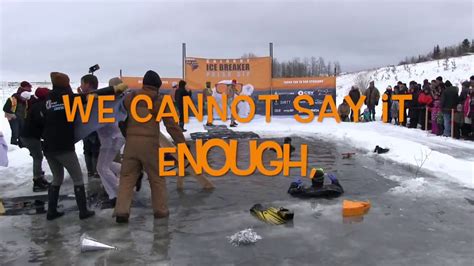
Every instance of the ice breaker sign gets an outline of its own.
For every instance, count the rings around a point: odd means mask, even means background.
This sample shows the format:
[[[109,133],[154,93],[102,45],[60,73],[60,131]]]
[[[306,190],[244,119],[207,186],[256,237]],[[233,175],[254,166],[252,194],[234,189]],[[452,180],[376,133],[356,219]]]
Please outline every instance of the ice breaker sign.
[[[268,89],[271,85],[271,57],[260,57],[241,59],[213,59],[203,58],[187,57],[185,60],[185,78],[187,85],[190,89],[204,89],[206,82],[211,82],[211,84],[216,84],[222,80],[230,80],[235,79],[242,84],[251,84],[257,89]]]

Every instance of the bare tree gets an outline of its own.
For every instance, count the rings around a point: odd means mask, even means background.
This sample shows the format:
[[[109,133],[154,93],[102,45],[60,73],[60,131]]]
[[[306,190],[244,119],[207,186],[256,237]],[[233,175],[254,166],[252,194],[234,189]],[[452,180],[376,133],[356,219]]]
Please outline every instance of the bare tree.
[[[248,52],[250,53],[244,53],[241,57],[242,59],[253,58],[257,57],[254,53]]]
[[[362,73],[358,75],[354,81],[355,85],[358,87],[362,94],[365,92],[369,85],[370,79],[368,73]]]

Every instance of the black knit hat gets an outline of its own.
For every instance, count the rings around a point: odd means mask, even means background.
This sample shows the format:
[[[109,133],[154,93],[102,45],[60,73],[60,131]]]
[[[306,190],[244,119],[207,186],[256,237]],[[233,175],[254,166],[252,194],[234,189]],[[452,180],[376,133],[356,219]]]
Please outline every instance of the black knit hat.
[[[147,85],[152,86],[159,88],[161,87],[162,83],[160,76],[155,72],[151,70],[147,71],[143,79],[143,85]]]

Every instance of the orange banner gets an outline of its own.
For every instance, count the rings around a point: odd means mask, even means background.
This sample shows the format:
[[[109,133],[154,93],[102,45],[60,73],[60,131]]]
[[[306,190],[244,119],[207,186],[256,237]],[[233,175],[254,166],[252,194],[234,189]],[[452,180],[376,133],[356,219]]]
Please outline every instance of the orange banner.
[[[142,88],[143,84],[142,83],[143,78],[141,77],[121,77],[122,81],[130,87],[128,88],[137,89]],[[162,82],[161,90],[162,89],[170,89],[172,88],[172,84],[173,82],[180,83],[178,82],[182,79],[176,78],[161,78]]]
[[[203,58],[187,57],[185,63],[185,78],[188,88],[202,90],[205,86],[206,82],[210,81],[213,88],[217,82],[225,80],[231,80],[235,79],[238,83],[245,84],[252,84],[255,89],[269,89],[271,86],[271,57],[260,57],[244,59],[209,59]]]
[[[336,88],[336,77],[303,77],[301,78],[276,78],[272,79],[272,89],[280,89],[303,88]]]

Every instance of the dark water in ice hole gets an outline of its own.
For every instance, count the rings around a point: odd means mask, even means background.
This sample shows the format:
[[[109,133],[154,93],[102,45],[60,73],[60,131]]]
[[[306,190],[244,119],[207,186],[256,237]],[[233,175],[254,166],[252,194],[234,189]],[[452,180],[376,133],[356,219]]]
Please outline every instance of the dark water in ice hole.
[[[417,190],[398,193],[391,191],[404,184],[384,178],[391,175],[400,176],[400,182],[414,180],[414,170],[391,163],[375,155],[362,152],[350,159],[342,159],[340,154],[344,152],[359,152],[345,145],[326,142],[316,138],[303,138],[293,137],[293,144],[297,147],[302,143],[308,144],[310,167],[318,166],[337,175],[346,192],[341,198],[331,200],[321,199],[304,200],[293,198],[285,192],[293,178],[284,176],[267,177],[257,174],[246,177],[227,176],[210,178],[218,188],[211,192],[202,191],[192,179],[188,178],[183,192],[176,191],[176,181],[171,177],[168,182],[170,215],[168,219],[154,220],[152,215],[149,186],[145,180],[144,188],[134,196],[140,207],[133,208],[129,225],[117,225],[111,217],[112,210],[96,210],[96,217],[82,221],[78,219],[77,212],[71,212],[56,221],[48,222],[43,215],[0,216],[0,265],[23,265],[27,264],[46,265],[116,265],[170,264],[177,265],[221,265],[225,264],[266,265],[274,264],[307,265],[470,265],[474,258],[474,206],[464,198],[474,198],[473,191],[423,174],[425,182]],[[256,203],[284,206],[295,211],[294,223],[288,225],[276,226],[264,224],[250,215],[248,209]],[[372,207],[368,214],[359,221],[344,220],[341,215],[342,199],[371,200]],[[225,237],[250,226],[264,238],[252,246],[234,247],[228,243]],[[85,253],[80,253],[79,237],[84,232],[106,243],[117,246],[120,250]],[[238,157],[239,166],[244,167],[249,159],[246,141],[240,141]],[[222,154],[218,149],[208,158],[214,168],[222,165]],[[101,186],[98,180],[91,180],[88,185],[90,194]],[[69,177],[62,188],[62,193],[72,193],[72,186]],[[62,201],[64,207],[75,205],[74,201]],[[292,170],[292,174],[298,174],[300,170]],[[298,148],[293,156],[299,156]]]

